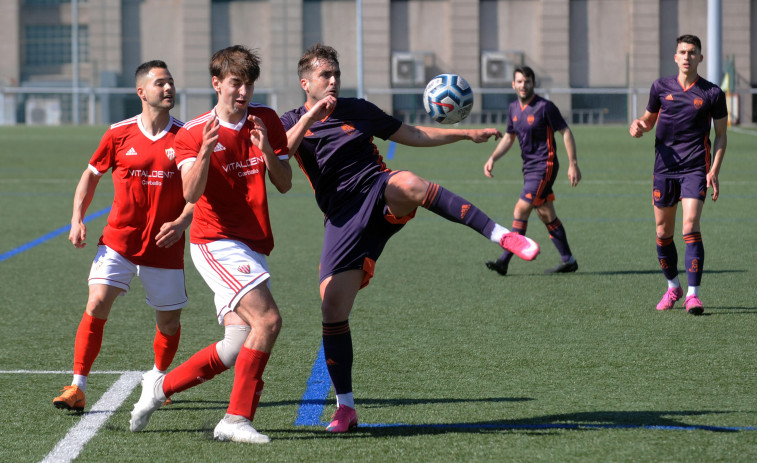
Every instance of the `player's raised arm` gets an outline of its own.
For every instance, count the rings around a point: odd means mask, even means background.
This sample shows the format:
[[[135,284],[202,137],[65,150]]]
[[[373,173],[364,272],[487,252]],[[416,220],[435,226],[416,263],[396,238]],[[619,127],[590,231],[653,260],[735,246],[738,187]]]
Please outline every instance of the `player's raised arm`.
[[[269,178],[280,193],[285,193],[291,189],[292,183],[292,170],[288,160],[282,160],[276,155],[269,141],[267,129],[261,118],[251,115],[247,118],[252,124],[250,131],[250,141],[263,153],[268,172]]]
[[[337,100],[334,96],[328,95],[315,103],[305,115],[298,120],[296,124],[287,131],[287,143],[290,157],[295,154],[306,132],[315,122],[324,118],[334,110]]]
[[[195,161],[182,164],[181,169],[184,196],[187,201],[195,204],[203,193],[205,189],[210,161],[213,151],[218,140],[218,133],[220,126],[220,122],[214,114],[208,120],[205,124],[203,130],[203,140]]]

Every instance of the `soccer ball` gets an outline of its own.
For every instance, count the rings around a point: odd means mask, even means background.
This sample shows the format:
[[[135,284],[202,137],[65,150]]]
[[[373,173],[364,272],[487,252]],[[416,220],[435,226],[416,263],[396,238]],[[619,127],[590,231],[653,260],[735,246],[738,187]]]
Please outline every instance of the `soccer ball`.
[[[443,124],[454,124],[459,122],[464,119],[469,115],[473,105],[474,97],[472,90],[467,81],[460,76],[455,74],[442,74],[433,78],[427,85],[424,91],[423,98],[423,102],[425,110],[434,121]]]

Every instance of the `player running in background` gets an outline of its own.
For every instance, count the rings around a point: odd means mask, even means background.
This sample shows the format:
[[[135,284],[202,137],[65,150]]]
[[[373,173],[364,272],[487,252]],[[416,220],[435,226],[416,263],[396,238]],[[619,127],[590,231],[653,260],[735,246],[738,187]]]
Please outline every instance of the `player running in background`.
[[[576,186],[581,179],[581,173],[577,161],[575,140],[571,131],[555,104],[539,96],[534,93],[535,75],[531,67],[523,66],[514,70],[512,86],[516,92],[517,100],[512,102],[509,107],[506,133],[484,165],[484,172],[487,177],[493,177],[492,172],[495,162],[506,154],[513,144],[517,135],[520,146],[523,163],[524,186],[519,199],[514,206],[512,231],[526,235],[531,210],[535,209],[548,230],[550,238],[561,256],[561,262],[552,268],[545,270],[545,273],[562,273],[575,272],[579,267],[569,246],[565,229],[556,214],[554,203],[555,196],[552,188],[558,174],[559,164],[556,153],[555,132],[561,132],[569,162],[568,176],[571,186]],[[498,260],[486,262],[487,267],[503,276],[507,274],[508,266],[513,254],[506,250]]]
[[[454,130],[406,125],[365,100],[352,98],[339,98],[340,72],[336,49],[318,44],[306,51],[299,61],[298,74],[307,99],[304,105],[283,115],[282,120],[287,131],[290,153],[294,153],[315,191],[316,201],[325,215],[325,233],[320,265],[320,284],[323,342],[328,371],[336,392],[337,408],[327,431],[343,433],[358,425],[352,389],[353,348],[349,324],[349,316],[359,289],[367,285],[374,272],[375,264],[390,237],[415,215],[417,207],[421,206],[451,221],[467,225],[491,240],[529,260],[537,257],[539,249],[536,243],[495,223],[474,205],[451,192],[408,171],[390,171],[384,164],[372,140],[374,136],[410,146],[436,146],[464,140],[480,143],[501,135],[496,129]]]
[[[640,137],[657,125],[655,141],[655,161],[653,183],[653,196],[658,258],[664,275],[668,282],[668,288],[657,306],[657,310],[669,310],[683,295],[678,276],[678,254],[673,238],[678,202],[682,205],[683,222],[682,231],[685,244],[685,262],[688,285],[684,306],[687,312],[694,315],[701,315],[705,311],[698,295],[704,266],[704,248],[701,235],[700,221],[707,190],[712,187],[712,200],[717,201],[719,193],[718,177],[727,146],[727,109],[724,92],[717,86],[699,76],[696,69],[703,59],[700,39],[692,34],[678,37],[674,58],[679,70],[677,75],[658,79],[652,84],[649,101],[644,115],[632,122],[629,130],[633,137]],[[714,122],[715,138],[711,146],[709,135]],[[710,155],[714,144],[714,160]]]
[[[188,122],[177,136],[176,161],[181,171],[186,199],[196,205],[193,223],[190,232],[190,248],[194,264],[214,293],[218,322],[226,328],[223,339],[204,348],[167,374],[157,373],[146,375],[142,383],[142,393],[132,412],[130,431],[140,431],[147,425],[152,413],[170,396],[206,381],[234,366],[234,380],[227,412],[215,428],[214,437],[219,440],[252,443],[267,443],[271,439],[256,431],[251,425],[263,388],[262,375],[282,324],[278,308],[269,289],[269,275],[266,258],[273,246],[266,191],[266,174],[278,191],[284,193],[291,188],[292,171],[289,165],[286,133],[277,115],[271,108],[251,103],[255,82],[260,75],[260,58],[245,47],[236,45],[216,52],[210,62],[212,84],[219,100],[214,109]]]
[[[75,192],[69,239],[76,248],[84,248],[88,230],[83,221],[101,176],[111,168],[115,192],[113,204],[90,271],[88,301],[75,338],[73,380],[52,403],[58,408],[80,411],[84,409],[87,378],[101,347],[104,326],[116,297],[128,291],[134,276],[138,276],[146,292],[146,303],[156,310],[157,330],[153,345],[155,353],[153,372],[167,371],[177,351],[180,337],[180,314],[187,301],[184,279],[184,231],[192,219],[192,205],[183,200],[181,176],[174,162],[174,138],[182,124],[168,113],[174,107],[175,90],[174,81],[164,62],[156,60],[143,63],[135,72],[136,91],[142,103],[142,114],[112,125],[104,135],[87,168],[82,175]]]

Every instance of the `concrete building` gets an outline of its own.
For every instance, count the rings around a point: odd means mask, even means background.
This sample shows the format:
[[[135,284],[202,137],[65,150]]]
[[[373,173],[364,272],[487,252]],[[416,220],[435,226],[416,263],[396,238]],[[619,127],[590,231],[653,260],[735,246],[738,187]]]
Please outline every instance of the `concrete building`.
[[[717,51],[708,49],[706,0],[362,0],[363,94],[386,110],[410,119],[419,111],[419,96],[426,81],[441,71],[462,74],[479,92],[473,113],[482,114],[501,112],[513,96],[500,90],[510,88],[512,65],[524,63],[536,70],[538,86],[574,121],[583,114],[596,123],[595,112],[606,122],[626,122],[635,111],[643,111],[649,86],[656,77],[676,73],[673,57],[676,36],[691,32],[703,39],[705,59]],[[180,89],[187,89],[177,108],[185,118],[204,112],[212,106],[207,65],[213,51],[238,42],[258,50],[262,58],[262,74],[256,85],[258,99],[282,112],[302,104],[304,97],[296,74],[297,60],[306,47],[320,41],[339,49],[343,78],[343,95],[356,95],[358,87],[357,3],[349,0],[80,0],[76,3],[79,44],[79,88],[133,88],[133,72],[140,63],[153,58],[166,60]],[[0,88],[22,88],[20,93],[3,93],[4,122],[27,123],[37,105],[55,112],[56,100],[61,123],[73,122],[71,89],[74,70],[71,61],[72,0],[4,0],[0,6]],[[757,86],[757,21],[757,0],[722,0],[724,62],[734,61],[736,86],[743,90]],[[104,123],[122,119],[140,110],[133,91],[112,94],[101,93],[92,101],[84,93],[77,101],[82,122]],[[742,122],[753,122],[751,93],[745,93],[739,102]],[[47,88],[48,94],[33,94],[34,88]],[[637,100],[630,97],[627,89],[638,89]],[[68,93],[49,93],[52,87]],[[592,93],[598,88],[616,91]],[[703,63],[699,74],[707,73]]]

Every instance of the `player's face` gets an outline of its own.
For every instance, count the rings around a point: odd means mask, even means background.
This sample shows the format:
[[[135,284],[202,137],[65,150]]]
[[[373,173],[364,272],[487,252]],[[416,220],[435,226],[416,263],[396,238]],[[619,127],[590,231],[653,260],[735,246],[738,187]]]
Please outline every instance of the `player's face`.
[[[314,66],[313,70],[309,76],[301,80],[301,85],[307,96],[308,102],[316,102],[330,95],[336,98],[338,97],[341,83],[341,72],[338,65],[334,63],[321,61],[317,61]]]
[[[516,92],[518,99],[522,103],[528,102],[534,94],[534,83],[532,78],[524,76],[522,73],[518,72],[515,75],[514,79],[512,83],[512,87]]]
[[[138,89],[138,93],[143,100],[151,107],[170,110],[174,107],[176,91],[174,81],[170,73],[167,69],[159,68],[152,68],[149,72],[143,79]]]
[[[254,82],[247,84],[239,77],[232,74],[227,74],[221,81],[216,77],[212,77],[212,83],[218,97],[218,106],[220,110],[229,115],[239,115],[245,113],[254,91]]]
[[[678,44],[674,58],[681,74],[696,74],[698,65],[703,60],[703,56],[698,48],[692,44],[682,42]]]

